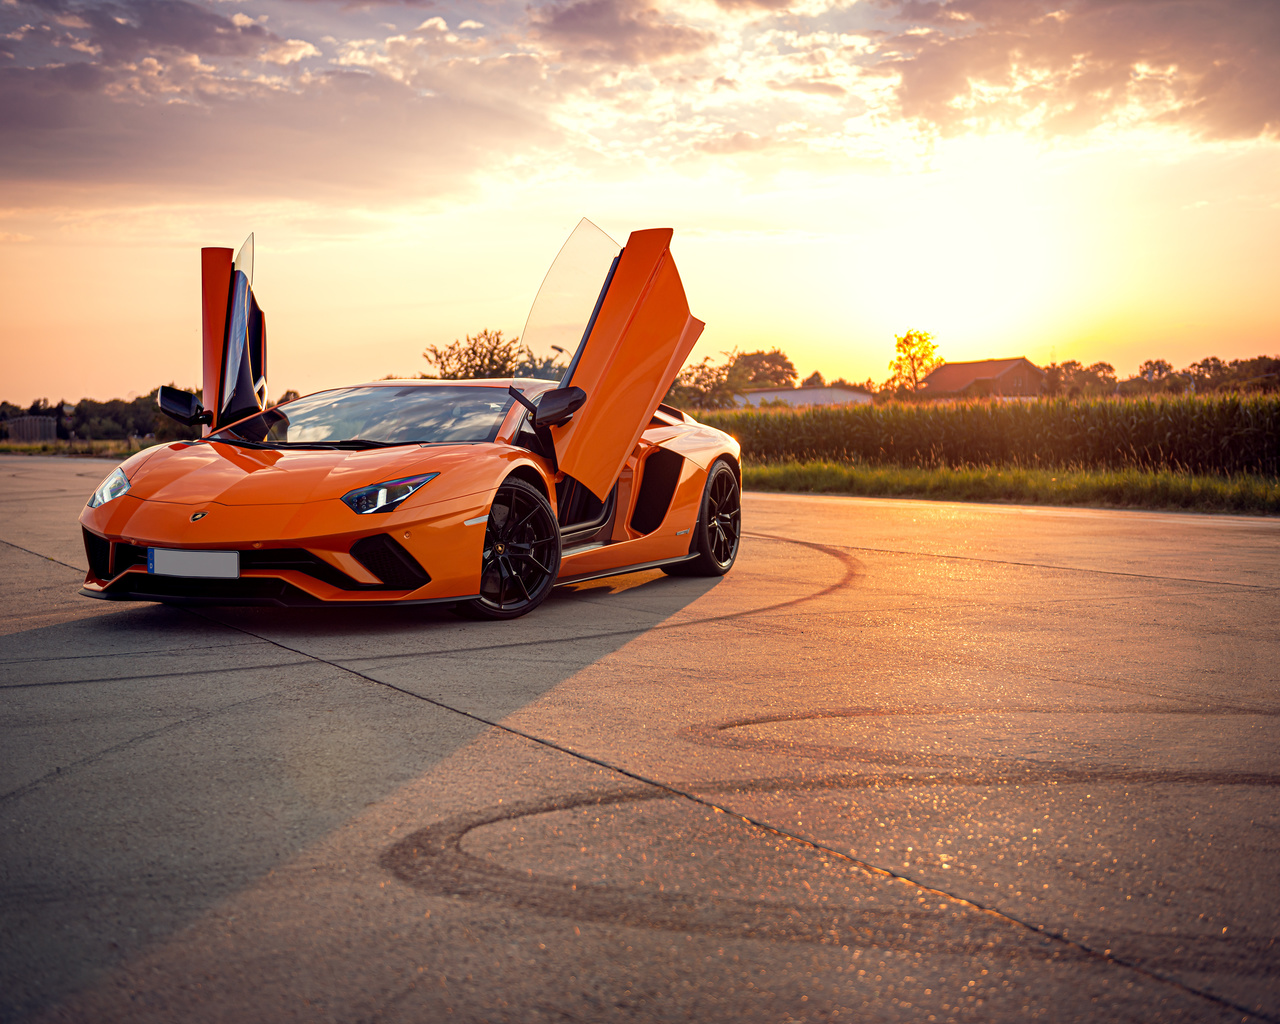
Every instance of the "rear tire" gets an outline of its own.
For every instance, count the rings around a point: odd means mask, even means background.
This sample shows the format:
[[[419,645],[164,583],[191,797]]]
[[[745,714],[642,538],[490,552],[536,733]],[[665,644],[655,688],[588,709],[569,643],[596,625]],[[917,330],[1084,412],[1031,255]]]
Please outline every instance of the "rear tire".
[[[676,576],[722,576],[728,572],[736,560],[741,534],[740,489],[736,472],[726,458],[716,459],[709,471],[702,498],[691,549],[697,555],[690,560],[663,567],[665,574]]]
[[[472,619],[512,619],[528,613],[544,601],[554,587],[561,561],[561,543],[559,527],[548,500],[533,486],[517,478],[508,478],[498,489],[492,502],[487,523],[482,558],[480,596],[455,606],[458,612]]]

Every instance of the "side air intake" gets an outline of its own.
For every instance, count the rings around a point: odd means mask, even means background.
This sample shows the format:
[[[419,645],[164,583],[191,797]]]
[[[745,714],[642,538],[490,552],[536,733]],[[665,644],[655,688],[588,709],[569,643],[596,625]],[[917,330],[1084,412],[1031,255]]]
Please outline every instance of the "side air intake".
[[[657,529],[665,518],[679,481],[685,458],[674,452],[660,448],[650,453],[643,463],[640,487],[630,525],[637,533],[646,534]]]
[[[90,570],[96,578],[104,581],[111,579],[110,554],[110,542],[82,527],[83,539]]]
[[[430,576],[405,548],[387,534],[380,534],[361,539],[351,547],[350,553],[367,569],[391,588],[406,590],[414,590],[430,582]]]

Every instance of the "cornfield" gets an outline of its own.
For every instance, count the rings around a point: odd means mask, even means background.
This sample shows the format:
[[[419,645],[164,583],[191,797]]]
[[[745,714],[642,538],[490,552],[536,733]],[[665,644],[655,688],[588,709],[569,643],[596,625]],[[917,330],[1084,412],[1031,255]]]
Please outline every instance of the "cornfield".
[[[732,434],[741,442],[745,460],[756,463],[818,459],[879,465],[947,467],[994,465],[1096,469],[1135,468],[1196,473],[1280,475],[1280,397],[1227,394],[1126,399],[1056,399],[1021,402],[980,401],[930,404],[898,403],[788,410],[701,412],[697,419]]]

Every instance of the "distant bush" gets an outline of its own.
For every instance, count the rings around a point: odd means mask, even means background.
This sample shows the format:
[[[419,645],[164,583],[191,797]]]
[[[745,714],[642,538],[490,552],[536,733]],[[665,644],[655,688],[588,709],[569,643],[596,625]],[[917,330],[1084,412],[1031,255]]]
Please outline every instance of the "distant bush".
[[[1199,473],[1280,475],[1280,395],[1212,395],[1123,399],[1054,399],[1025,402],[983,401],[921,404],[911,403],[808,408],[797,411],[705,411],[697,419],[733,434],[741,442],[745,459],[755,462],[829,460],[877,465],[926,466],[1008,465],[1110,469],[1130,467]]]

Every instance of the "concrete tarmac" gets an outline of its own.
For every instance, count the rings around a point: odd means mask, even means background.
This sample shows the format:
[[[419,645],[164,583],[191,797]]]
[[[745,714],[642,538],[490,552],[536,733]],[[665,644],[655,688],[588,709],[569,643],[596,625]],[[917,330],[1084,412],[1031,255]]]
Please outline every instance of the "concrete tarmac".
[[[99,602],[76,596],[86,566],[76,516],[108,462],[4,457],[0,468],[0,1019],[16,1021],[1280,1021],[1280,521],[1248,518],[746,494],[740,561],[723,580],[674,579],[652,571],[560,589],[537,612],[508,624],[469,623],[439,609],[341,610],[200,609]]]

